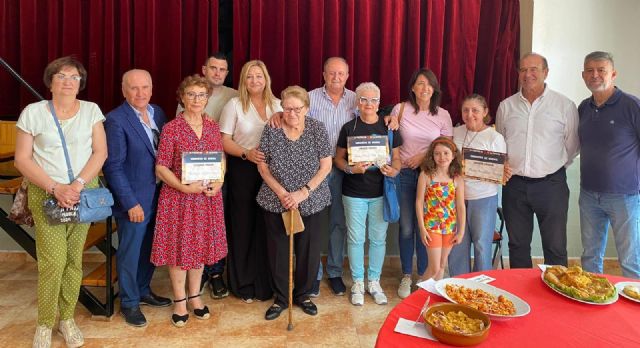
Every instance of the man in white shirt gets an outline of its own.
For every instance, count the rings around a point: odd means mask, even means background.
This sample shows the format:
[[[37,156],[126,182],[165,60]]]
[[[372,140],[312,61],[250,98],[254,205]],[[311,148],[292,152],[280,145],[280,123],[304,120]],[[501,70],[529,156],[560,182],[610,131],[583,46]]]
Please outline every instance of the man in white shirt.
[[[509,238],[509,249],[510,267],[515,268],[532,268],[531,251],[531,244],[533,229],[533,214],[537,216],[541,237],[545,264],[567,265],[566,230],[569,194],[565,169],[573,160],[579,152],[578,127],[578,113],[575,103],[566,97],[548,88],[545,82],[549,70],[545,57],[535,53],[528,53],[520,60],[519,73],[520,91],[501,102],[497,112],[496,128],[506,139],[509,164],[514,174],[503,189],[502,205]]]
[[[202,68],[202,74],[210,83],[212,87],[212,93],[205,108],[205,112],[207,116],[218,123],[223,108],[230,99],[238,96],[237,90],[224,86],[224,83],[229,71],[227,57],[222,53],[218,52],[207,58]],[[201,289],[207,281],[209,282],[210,294],[213,299],[220,299],[226,297],[229,293],[222,276],[224,272],[225,263],[225,259],[222,259],[213,265],[206,265],[203,274]],[[180,114],[183,110],[182,106],[178,105],[176,114]],[[223,185],[223,195],[226,201],[226,187]]]

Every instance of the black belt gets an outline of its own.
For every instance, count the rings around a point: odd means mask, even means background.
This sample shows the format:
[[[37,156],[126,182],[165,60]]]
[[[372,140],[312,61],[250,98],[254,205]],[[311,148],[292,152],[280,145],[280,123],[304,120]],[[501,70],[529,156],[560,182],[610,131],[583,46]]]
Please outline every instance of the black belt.
[[[533,178],[524,176],[514,175],[512,176],[524,181],[529,182],[539,182],[544,181],[550,178],[555,175],[565,171],[565,167],[563,166],[555,172],[539,178]]]

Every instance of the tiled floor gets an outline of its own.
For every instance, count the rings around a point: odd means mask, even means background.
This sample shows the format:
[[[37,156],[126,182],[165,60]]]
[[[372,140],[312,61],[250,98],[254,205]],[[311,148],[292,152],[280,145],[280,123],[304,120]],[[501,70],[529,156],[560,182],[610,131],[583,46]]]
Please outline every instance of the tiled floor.
[[[400,275],[399,259],[391,257],[386,261],[381,283],[389,299],[389,304],[384,306],[375,305],[371,297],[366,297],[364,307],[351,306],[348,296],[334,296],[324,280],[321,286],[321,296],[313,301],[318,305],[319,313],[315,318],[307,315],[294,306],[294,331],[287,331],[287,314],[273,321],[264,321],[264,314],[271,302],[257,302],[247,304],[231,296],[222,300],[213,300],[208,295],[203,297],[212,312],[212,317],[206,321],[196,320],[192,315],[185,329],[174,328],[169,321],[172,311],[171,307],[163,308],[142,307],[150,325],[143,328],[134,328],[126,325],[118,313],[109,321],[92,320],[90,314],[80,303],[77,307],[75,319],[85,336],[85,347],[156,347],[302,347],[313,346],[342,347],[374,347],[377,333],[388,313],[400,300],[396,293]],[[36,291],[37,277],[37,264],[24,255],[4,255],[0,253],[0,347],[30,347],[34,333],[37,313]],[[155,292],[170,298],[171,291],[167,271],[161,268],[156,271],[152,285]],[[616,261],[607,262],[606,271],[612,274],[621,274]],[[62,336],[53,333],[53,347],[64,347]],[[87,263],[84,268],[91,270],[95,263]],[[344,281],[350,285],[347,274]]]

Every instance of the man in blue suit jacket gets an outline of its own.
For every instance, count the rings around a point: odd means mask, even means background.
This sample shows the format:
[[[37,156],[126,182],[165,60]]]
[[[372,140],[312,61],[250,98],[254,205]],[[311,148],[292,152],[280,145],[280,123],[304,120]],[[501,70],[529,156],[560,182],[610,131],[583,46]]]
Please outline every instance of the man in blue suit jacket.
[[[141,327],[147,324],[146,319],[140,309],[140,304],[158,307],[170,306],[171,300],[155,295],[150,288],[150,283],[155,267],[150,261],[150,256],[155,224],[155,217],[159,187],[155,174],[155,164],[157,148],[160,131],[167,120],[165,114],[158,106],[149,104],[152,93],[152,79],[147,71],[134,69],[124,73],[122,80],[122,91],[126,101],[106,115],[105,127],[109,155],[102,170],[115,199],[113,214],[117,222],[119,245],[116,255],[116,261],[119,280],[119,292],[121,300],[121,313],[129,325]]]

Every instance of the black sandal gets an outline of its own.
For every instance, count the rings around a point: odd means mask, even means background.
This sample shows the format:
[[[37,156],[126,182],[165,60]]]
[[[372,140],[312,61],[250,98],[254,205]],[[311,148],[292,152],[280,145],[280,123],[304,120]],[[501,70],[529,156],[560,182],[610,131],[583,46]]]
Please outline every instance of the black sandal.
[[[210,312],[207,306],[205,305],[204,307],[199,309],[197,308],[193,308],[193,312],[196,318],[201,320],[205,320],[210,318]],[[190,300],[194,298],[200,297],[200,293],[196,295],[190,296],[187,298]]]
[[[173,315],[172,313],[171,321],[173,325],[179,328],[181,328],[185,326],[186,325],[189,318],[189,314],[188,313],[184,315],[179,315],[174,313]],[[187,300],[187,298],[184,298],[179,300],[175,300],[172,302],[177,303],[182,302]]]

